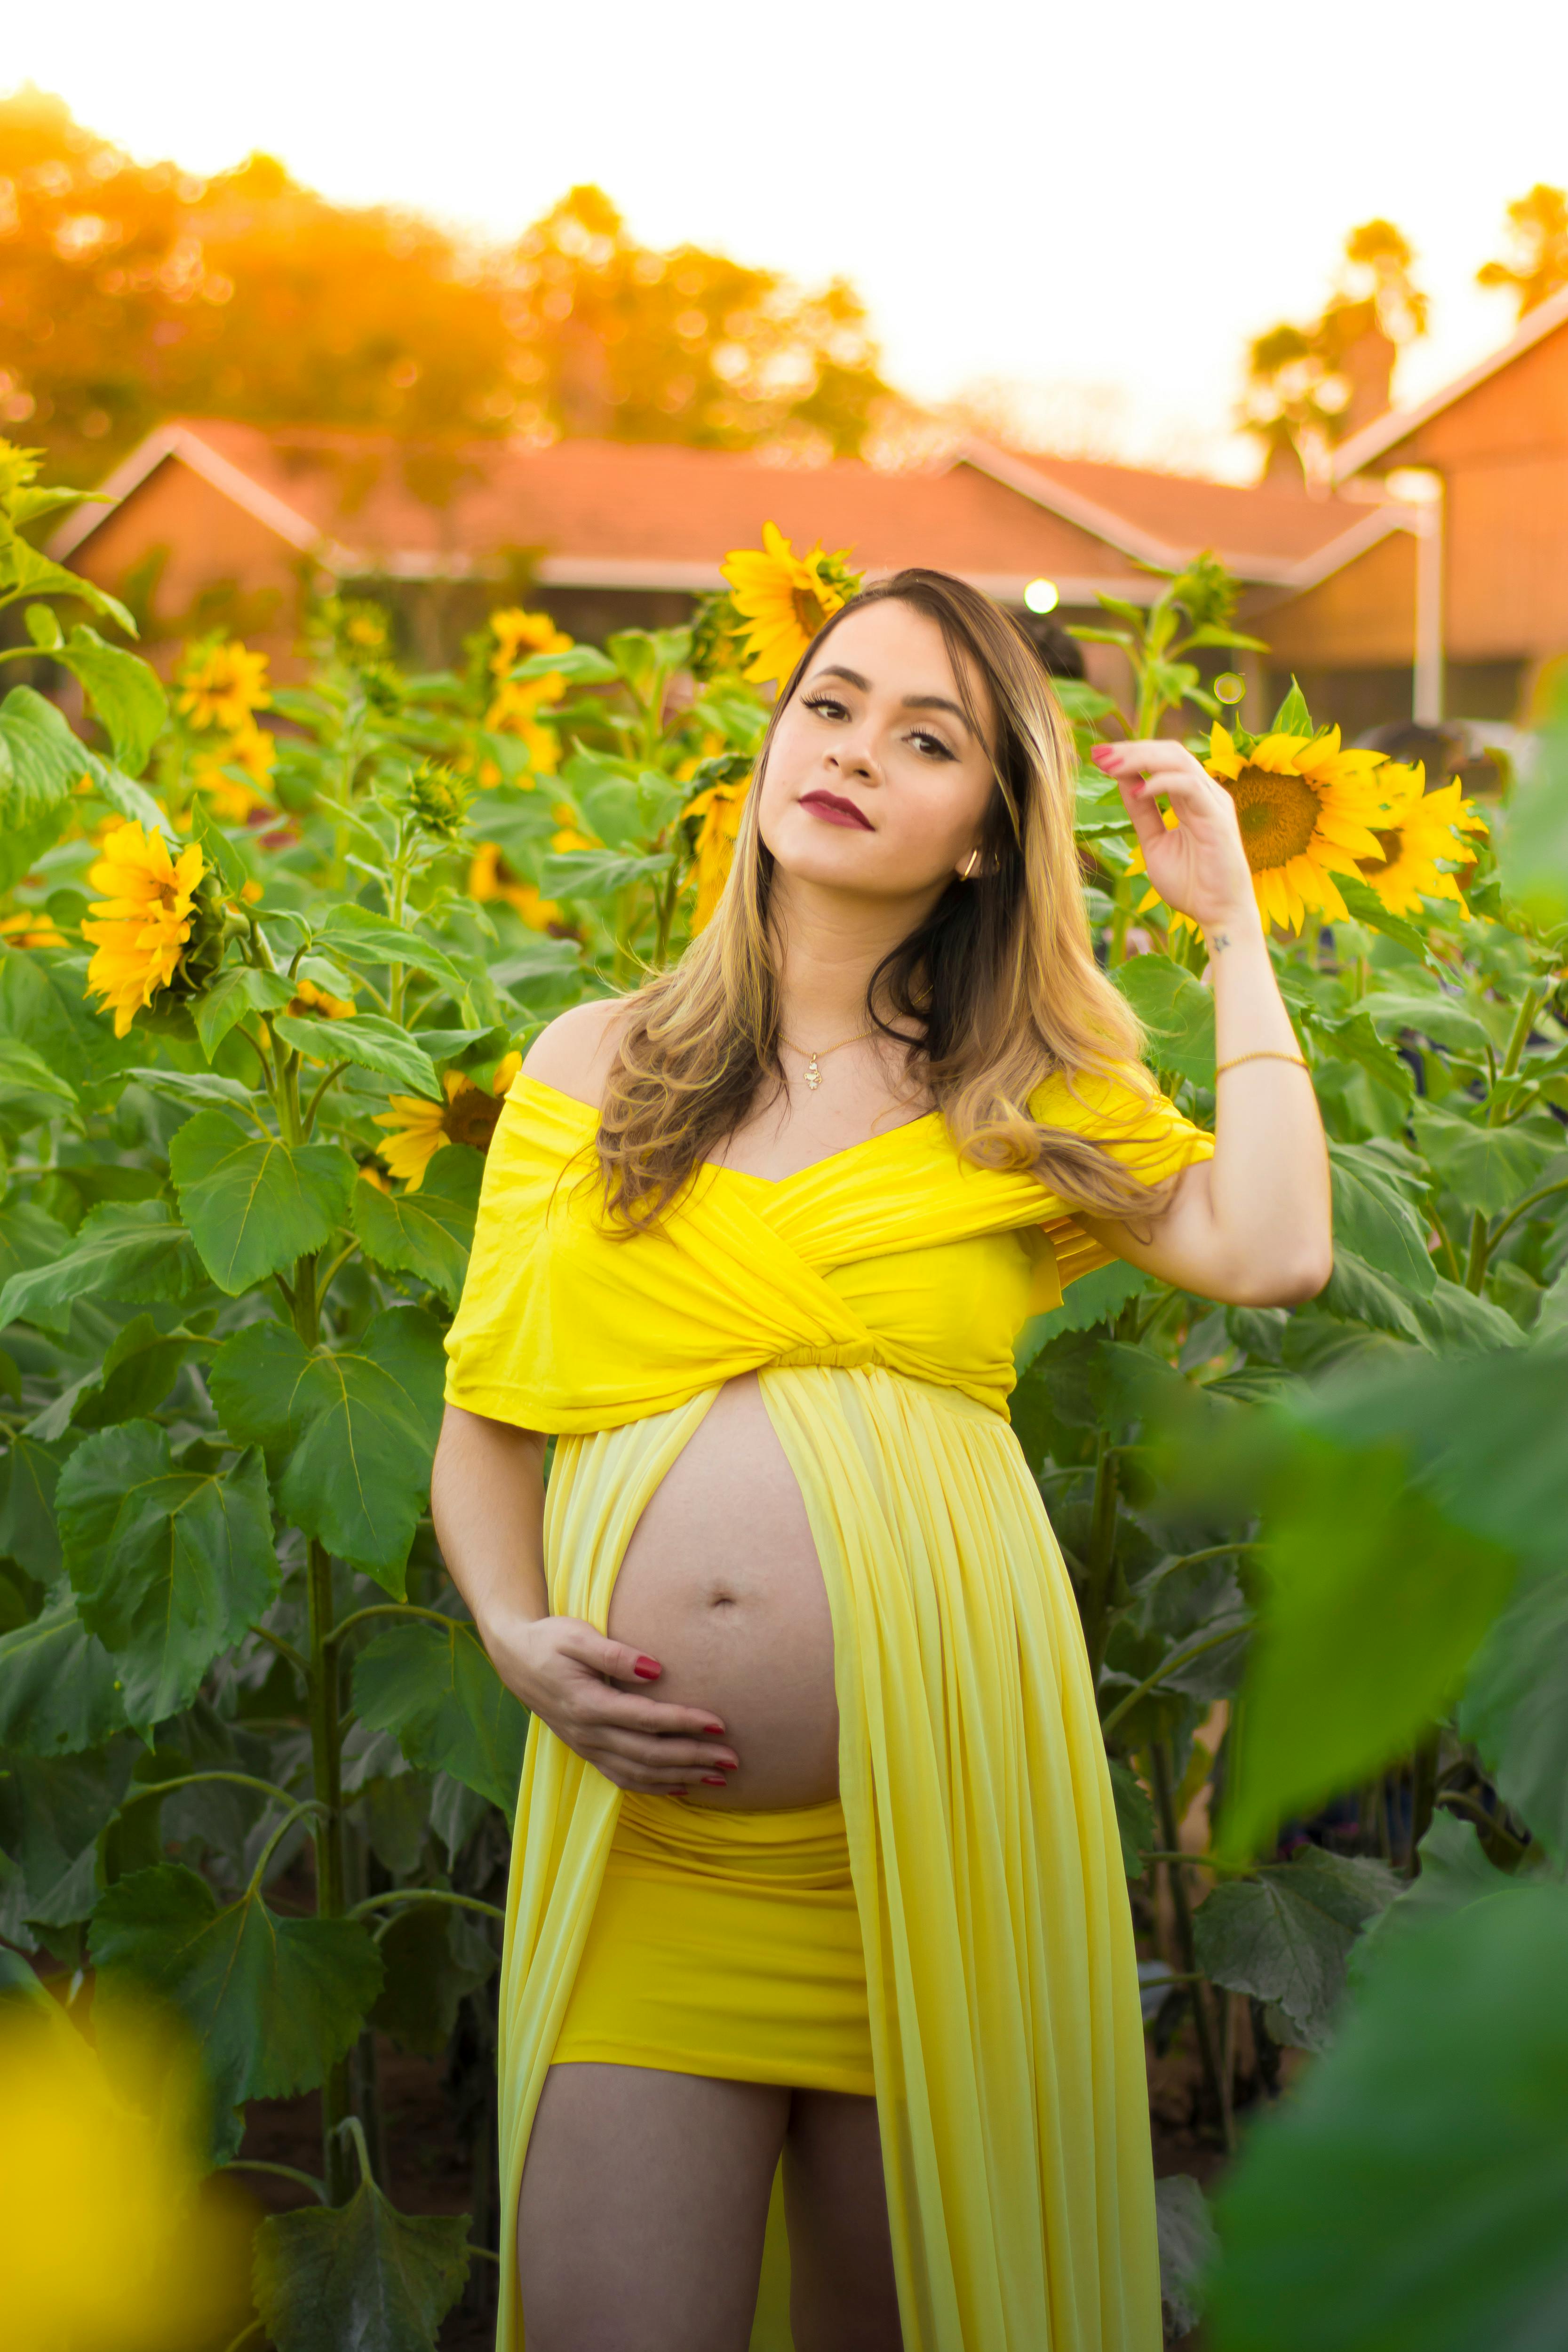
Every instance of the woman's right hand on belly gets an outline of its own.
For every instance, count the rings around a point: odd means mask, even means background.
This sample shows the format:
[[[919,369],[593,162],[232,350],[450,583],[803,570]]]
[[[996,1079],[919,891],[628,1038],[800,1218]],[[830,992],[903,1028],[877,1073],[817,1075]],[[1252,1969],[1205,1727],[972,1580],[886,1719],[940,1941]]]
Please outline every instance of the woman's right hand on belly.
[[[679,1793],[694,1785],[726,1786],[725,1774],[738,1769],[739,1758],[723,1740],[724,1726],[710,1710],[669,1704],[638,1693],[638,1687],[657,1680],[662,1667],[635,1648],[605,1637],[584,1621],[553,1615],[486,1624],[486,1646],[505,1685],[571,1750],[621,1789],[646,1793]]]

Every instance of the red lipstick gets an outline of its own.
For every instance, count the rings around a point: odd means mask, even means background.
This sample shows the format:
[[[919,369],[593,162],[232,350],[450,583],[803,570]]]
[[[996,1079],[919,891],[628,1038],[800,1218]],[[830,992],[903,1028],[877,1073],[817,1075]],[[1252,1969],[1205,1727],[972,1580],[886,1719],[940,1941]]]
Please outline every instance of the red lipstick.
[[[825,822],[842,826],[873,831],[870,821],[854,803],[818,788],[801,796],[799,805]]]

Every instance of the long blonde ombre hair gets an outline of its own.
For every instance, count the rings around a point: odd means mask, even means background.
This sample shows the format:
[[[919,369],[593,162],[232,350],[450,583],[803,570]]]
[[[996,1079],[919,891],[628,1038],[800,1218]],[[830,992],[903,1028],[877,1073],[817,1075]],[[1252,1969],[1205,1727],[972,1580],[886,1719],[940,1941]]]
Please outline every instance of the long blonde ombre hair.
[[[1115,1074],[1147,1093],[1137,1021],[1094,961],[1074,837],[1074,751],[1070,732],[1036,652],[1009,617],[985,596],[952,575],[914,567],[865,590],[824,625],[779,696],[748,795],[730,874],[713,918],[676,965],[633,995],[605,1092],[596,1146],[611,1214],[634,1230],[658,1222],[715,1149],[742,1123],[764,1082],[782,1083],[778,982],[769,915],[774,862],[759,832],[760,789],[777,726],[813,657],[844,619],[875,603],[900,600],[940,627],[968,716],[982,741],[990,734],[974,705],[973,679],[984,681],[996,719],[995,780],[974,880],[953,878],[928,917],[882,962],[868,985],[867,1023],[889,1035],[919,1036],[910,1061],[963,1157],[986,1168],[1031,1171],[1052,1193],[1091,1213],[1147,1217],[1163,1205],[1173,1182],[1145,1187],[1100,1144],[1033,1118],[1028,1099],[1050,1075]]]

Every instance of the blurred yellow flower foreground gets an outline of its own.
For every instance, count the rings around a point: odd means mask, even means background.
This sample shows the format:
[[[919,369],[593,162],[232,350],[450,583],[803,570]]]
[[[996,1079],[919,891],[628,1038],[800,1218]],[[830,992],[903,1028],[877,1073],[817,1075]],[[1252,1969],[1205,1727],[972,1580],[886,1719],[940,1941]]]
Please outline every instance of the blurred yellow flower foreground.
[[[110,828],[102,841],[103,855],[89,870],[89,882],[105,896],[90,905],[80,927],[83,937],[95,945],[87,977],[87,993],[99,996],[113,1013],[115,1036],[124,1037],[136,1013],[149,1005],[156,992],[170,985],[191,935],[195,896],[206,867],[201,849],[193,843],[173,860],[166,838],[157,831],[148,833],[134,820]]]
[[[457,1071],[447,1071],[443,1077],[444,1100],[438,1102],[422,1097],[395,1095],[389,1097],[389,1111],[377,1116],[374,1123],[389,1131],[389,1141],[380,1148],[380,1156],[392,1174],[416,1192],[433,1157],[449,1142],[465,1143],[483,1153],[489,1149],[507,1091],[521,1067],[521,1055],[514,1050],[500,1060],[489,1090]]]
[[[805,557],[796,556],[789,541],[771,520],[763,525],[763,551],[731,551],[721,570],[731,589],[736,611],[748,625],[746,677],[754,682],[785,679],[824,625],[858,589],[858,577],[848,569],[847,550],[829,556],[819,546]]]
[[[8,1999],[0,2010],[0,2299],[5,2352],[197,2352],[228,2339],[247,2317],[249,2216],[240,2198],[204,2189],[197,2153],[202,2110],[195,2067],[160,2021],[120,2019],[105,2053],[92,2047],[46,1996]]]

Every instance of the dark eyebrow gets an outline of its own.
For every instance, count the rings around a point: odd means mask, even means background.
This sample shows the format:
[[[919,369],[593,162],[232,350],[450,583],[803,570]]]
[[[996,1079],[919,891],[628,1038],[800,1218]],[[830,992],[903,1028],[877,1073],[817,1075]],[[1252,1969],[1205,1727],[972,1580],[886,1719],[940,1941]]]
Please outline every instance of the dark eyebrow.
[[[906,709],[938,709],[951,713],[979,740],[978,733],[963,707],[949,698],[937,695],[904,697],[902,706]],[[869,691],[869,680],[844,666],[831,665],[816,673],[818,677],[837,677],[862,691]]]

